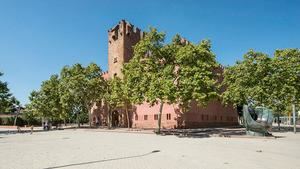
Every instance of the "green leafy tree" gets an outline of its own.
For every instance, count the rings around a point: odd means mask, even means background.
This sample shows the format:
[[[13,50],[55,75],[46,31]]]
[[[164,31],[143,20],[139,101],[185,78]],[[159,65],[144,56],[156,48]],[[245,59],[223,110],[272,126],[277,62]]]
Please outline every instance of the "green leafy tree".
[[[274,110],[279,122],[279,117],[285,113],[291,111],[291,104],[296,104],[294,105],[299,106],[300,98],[300,49],[285,49],[283,50],[276,50],[274,56],[272,64],[273,68],[273,72],[270,79],[271,80],[270,87],[271,92],[270,96],[268,100],[268,105]],[[277,124],[280,125],[280,123]]]
[[[26,106],[25,104],[25,109],[22,114],[23,117],[26,121],[28,126],[29,125],[37,124],[39,123],[38,120],[39,122],[39,117],[37,116],[36,115],[32,110],[31,112],[32,108],[29,106],[33,106],[31,104],[27,104]]]
[[[279,121],[279,117],[291,109],[291,103],[298,104],[300,98],[299,94],[300,84],[300,65],[300,54],[299,49],[286,49],[275,51],[274,57],[272,58],[265,54],[251,50],[245,55],[243,61],[238,62],[234,65],[225,69],[225,77],[223,83],[227,90],[222,95],[225,103],[234,103],[234,105],[241,105],[246,104],[250,101],[257,105],[267,106],[273,110]]]
[[[31,92],[30,97],[29,95],[30,104],[28,104],[26,110],[30,115],[34,115],[41,118],[45,118],[51,121],[52,122],[59,121],[63,119],[62,112],[62,106],[60,102],[59,84],[60,84],[59,76],[57,75],[52,75],[49,80],[43,81],[40,90]]]
[[[78,118],[77,119],[78,126],[80,126],[79,119],[79,113],[88,113],[89,115],[90,124],[91,124],[91,120],[90,116],[91,112],[91,108],[94,102],[100,101],[103,97],[105,88],[104,87],[104,80],[102,77],[102,72],[99,66],[93,63],[84,68],[81,64],[76,64],[70,67],[66,66],[62,69],[61,74],[61,83],[60,87],[61,97],[61,102],[63,106],[66,110],[70,110],[76,113]]]
[[[2,82],[0,79],[0,112],[2,112],[2,113],[10,111],[12,105],[11,100],[11,98],[12,94],[11,94],[7,85],[7,82]],[[4,75],[2,74],[4,73],[0,72],[0,77]]]
[[[135,90],[140,92],[142,96],[146,101],[152,105],[160,104],[159,114],[158,119],[158,133],[160,132],[161,124],[161,116],[164,103],[170,103],[175,101],[175,96],[174,75],[174,69],[175,65],[170,63],[174,63],[174,56],[170,55],[168,48],[164,46],[165,33],[159,33],[155,28],[150,28],[150,31],[146,35],[134,48],[134,55],[132,60],[128,63],[126,68],[133,68],[133,65],[138,67],[130,70],[133,72],[128,71],[124,71],[128,81],[132,81],[136,79],[136,75],[139,75],[139,79],[136,84]],[[130,74],[126,75],[126,72]]]
[[[176,95],[177,101],[181,108],[183,114],[189,109],[190,105],[194,100],[198,105],[205,106],[210,100],[215,99],[218,95],[218,84],[217,84],[219,77],[218,71],[220,68],[215,59],[215,56],[211,50],[211,46],[210,41],[206,40],[201,41],[199,44],[193,44],[189,43],[185,44],[176,44],[176,38],[173,42],[177,47],[178,49],[175,54],[176,58],[176,63],[177,67],[176,72]],[[184,123],[185,119],[182,119],[183,124]]]
[[[122,102],[121,98],[122,96],[121,81],[118,77],[114,77],[116,78],[110,79],[108,80],[106,84],[106,88],[104,96],[104,102],[105,102],[108,109],[108,119],[107,117],[108,123],[108,128],[111,128],[112,126],[112,111],[113,111],[118,108],[121,107]]]
[[[233,67],[227,67],[224,72],[224,78],[223,85],[226,86],[226,91],[222,94],[224,103],[233,103],[235,106],[240,105],[247,104],[250,100],[255,101],[255,104],[260,105],[266,104],[270,94],[270,90],[268,86],[270,85],[270,74],[272,74],[272,60],[265,54],[251,50],[244,55],[244,60],[236,63]]]
[[[213,72],[217,65],[214,54],[211,51],[209,41],[203,41],[199,44],[195,45],[183,40],[179,35],[176,35],[171,43],[167,44],[164,42],[165,38],[165,34],[157,31],[156,29],[150,28],[150,31],[146,35],[134,48],[134,55],[130,62],[124,66],[124,76],[129,83],[135,85],[130,87],[132,91],[139,94],[132,97],[138,102],[144,100],[152,105],[159,104],[160,106],[158,114],[158,133],[160,133],[162,112],[164,104],[180,103],[181,107],[187,109],[193,99],[200,104],[205,104],[207,101],[216,96],[216,81],[215,74]]]
[[[16,125],[17,121],[17,119],[20,113],[21,105],[19,101],[11,94],[7,85],[7,82],[4,82],[0,81],[0,112],[14,112],[16,114],[14,120],[14,125]],[[4,74],[0,72],[0,77]]]
[[[134,92],[136,91],[134,88],[136,84],[134,81],[129,81],[134,79],[127,77],[132,75],[134,74],[128,74],[126,73],[121,80],[119,77],[113,77],[115,78],[109,80],[107,84],[107,89],[105,97],[105,100],[109,108],[109,120],[111,120],[111,114],[113,110],[117,108],[121,108],[126,111],[125,112],[127,120],[127,126],[129,129],[131,125],[129,109],[132,108],[133,103],[134,104],[141,103],[142,101],[141,97],[139,96],[140,92]],[[128,66],[126,70],[125,68],[123,71],[132,71],[132,69],[128,69]],[[110,126],[111,128],[111,121],[109,121]]]

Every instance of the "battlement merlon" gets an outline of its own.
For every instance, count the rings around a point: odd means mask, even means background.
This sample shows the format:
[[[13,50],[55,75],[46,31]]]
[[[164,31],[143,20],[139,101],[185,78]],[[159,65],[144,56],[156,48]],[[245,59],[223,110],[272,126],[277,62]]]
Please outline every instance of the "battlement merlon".
[[[190,44],[191,42],[184,38],[181,38],[180,41],[181,44],[186,45]]]
[[[129,36],[133,35],[136,36],[138,35],[141,40],[144,37],[145,33],[140,29],[132,24],[124,20],[121,20],[117,25],[112,28],[108,30],[109,38],[109,40],[116,40],[121,36],[125,35]]]

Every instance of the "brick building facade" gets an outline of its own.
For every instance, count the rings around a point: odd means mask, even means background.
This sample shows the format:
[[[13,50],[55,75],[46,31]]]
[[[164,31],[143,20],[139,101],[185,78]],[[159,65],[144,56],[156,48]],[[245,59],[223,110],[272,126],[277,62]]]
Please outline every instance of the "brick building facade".
[[[176,128],[180,127],[189,128],[206,127],[229,126],[238,125],[238,115],[236,110],[231,106],[223,106],[219,100],[215,100],[210,102],[207,106],[203,107],[198,106],[196,103],[193,103],[189,111],[184,114],[181,113],[177,105],[173,105],[165,104],[162,113],[162,128]],[[144,35],[143,31],[122,19],[117,25],[108,31],[108,71],[103,74],[104,79],[108,79],[117,76],[122,77],[121,71],[123,64],[129,61],[133,55],[133,47]],[[144,103],[140,105],[133,105],[130,110],[130,126],[134,128],[157,128],[158,119],[159,105],[150,106],[148,103]],[[107,118],[108,110],[105,104],[99,103],[95,103],[91,111],[92,120],[93,124],[107,125]],[[124,110],[120,109],[112,110],[112,122],[114,127],[126,127],[128,123]],[[185,44],[187,41],[184,38]]]

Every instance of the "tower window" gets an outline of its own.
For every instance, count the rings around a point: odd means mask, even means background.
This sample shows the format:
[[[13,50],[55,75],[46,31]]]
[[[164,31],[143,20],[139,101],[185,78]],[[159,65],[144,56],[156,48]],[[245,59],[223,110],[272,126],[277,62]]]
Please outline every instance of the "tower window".
[[[116,40],[117,38],[116,34],[115,36],[114,34],[112,37],[113,40]]]
[[[148,115],[144,115],[144,120],[148,120]]]
[[[116,56],[113,60],[114,63],[118,62],[118,60]]]

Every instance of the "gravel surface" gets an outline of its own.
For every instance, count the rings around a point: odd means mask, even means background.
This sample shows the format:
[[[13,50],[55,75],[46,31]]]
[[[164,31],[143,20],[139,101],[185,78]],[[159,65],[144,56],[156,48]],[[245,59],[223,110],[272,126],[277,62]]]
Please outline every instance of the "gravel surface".
[[[44,169],[48,168],[79,169],[300,169],[300,134],[294,134],[289,132],[283,133],[276,133],[275,135],[280,137],[276,139],[272,138],[238,138],[216,137],[194,138],[180,138],[176,136],[158,136],[154,134],[129,133],[107,132],[99,132],[102,130],[73,129],[68,130],[44,132],[17,134],[0,134],[0,169]]]

